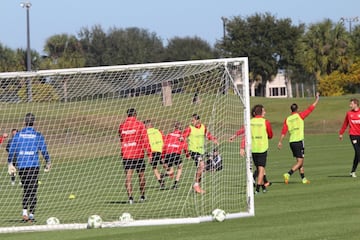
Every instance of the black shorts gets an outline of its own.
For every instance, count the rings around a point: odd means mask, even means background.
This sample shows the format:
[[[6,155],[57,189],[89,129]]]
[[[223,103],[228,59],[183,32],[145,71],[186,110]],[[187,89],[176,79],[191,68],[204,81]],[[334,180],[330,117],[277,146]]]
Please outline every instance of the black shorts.
[[[304,158],[304,141],[300,141],[296,142],[290,142],[290,148],[292,152],[294,157],[297,158]]]
[[[181,155],[176,153],[172,153],[170,154],[166,154],[164,158],[164,163],[168,165],[168,167],[172,167],[173,165],[178,166],[182,164],[182,162]]]
[[[197,152],[190,152],[191,157],[194,161],[196,166],[198,166],[199,162],[203,160],[203,155]]]
[[[259,166],[263,167],[266,167],[267,153],[267,151],[263,153],[252,153],[252,156],[254,164],[257,168]]]
[[[135,170],[139,173],[140,172],[144,172],[146,167],[144,159],[123,159],[123,163],[124,169],[125,171],[130,170],[130,169]]]
[[[152,158],[150,164],[154,167],[158,167],[156,166],[160,163],[161,165],[161,159],[162,153],[160,152],[152,152]]]

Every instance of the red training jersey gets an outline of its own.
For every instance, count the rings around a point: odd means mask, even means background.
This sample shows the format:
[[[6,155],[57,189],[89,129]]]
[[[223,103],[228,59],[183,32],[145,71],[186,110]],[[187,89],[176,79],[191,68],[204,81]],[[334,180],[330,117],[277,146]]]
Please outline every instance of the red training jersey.
[[[118,129],[120,139],[121,149],[121,154],[123,159],[139,159],[144,158],[144,150],[148,151],[147,152],[149,157],[151,156],[151,151],[146,128],[144,124],[136,119],[136,117],[128,117],[125,121],[119,125],[119,131]]]
[[[188,147],[187,143],[182,136],[182,132],[179,130],[174,130],[174,131],[165,136],[164,143],[163,151],[163,155],[173,153],[180,154],[183,152],[186,154],[188,154]]]
[[[351,110],[347,112],[342,126],[339,132],[340,135],[342,135],[345,131],[348,125],[349,127],[349,135],[360,135],[360,109],[356,110],[358,111]]]

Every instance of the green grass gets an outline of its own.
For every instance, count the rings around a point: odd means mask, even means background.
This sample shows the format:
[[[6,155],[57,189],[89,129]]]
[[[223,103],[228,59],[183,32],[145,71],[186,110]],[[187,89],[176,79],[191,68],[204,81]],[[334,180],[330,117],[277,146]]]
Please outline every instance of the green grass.
[[[303,185],[297,172],[292,176],[288,185],[283,184],[282,174],[288,171],[294,161],[286,143],[281,151],[276,148],[282,122],[288,113],[289,107],[292,102],[297,102],[302,110],[308,106],[314,99],[268,99],[260,98],[252,99],[252,104],[263,103],[267,112],[267,117],[273,125],[275,136],[271,141],[268,158],[267,175],[273,183],[268,193],[255,196],[255,217],[227,220],[221,223],[213,222],[189,225],[175,225],[87,230],[70,230],[58,232],[47,232],[8,234],[2,234],[1,239],[119,239],[143,239],[150,240],[173,239],[190,239],[194,240],[211,239],[320,239],[328,240],[337,239],[358,239],[358,227],[360,207],[358,201],[359,178],[349,178],[349,173],[352,162],[353,152],[349,140],[339,141],[337,133],[347,110],[349,96],[334,98],[321,98],[317,108],[305,121],[306,134],[305,141],[305,166],[306,176],[312,183],[308,185]]]

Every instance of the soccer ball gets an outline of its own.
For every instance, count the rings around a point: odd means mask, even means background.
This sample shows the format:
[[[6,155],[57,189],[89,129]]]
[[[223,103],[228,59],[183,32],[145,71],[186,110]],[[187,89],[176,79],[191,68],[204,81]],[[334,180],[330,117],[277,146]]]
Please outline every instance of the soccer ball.
[[[93,228],[101,228],[102,226],[102,222],[103,224],[102,218],[98,215],[93,215],[88,218],[88,222],[87,227],[92,229]]]
[[[60,224],[60,222],[58,218],[54,217],[51,217],[46,220],[47,225],[53,225]]]
[[[226,218],[226,214],[224,210],[220,209],[216,209],[212,211],[212,215],[213,219],[219,222],[221,222],[225,220]]]
[[[123,223],[128,223],[134,221],[134,220],[131,214],[126,212],[122,214],[119,218],[120,222]]]

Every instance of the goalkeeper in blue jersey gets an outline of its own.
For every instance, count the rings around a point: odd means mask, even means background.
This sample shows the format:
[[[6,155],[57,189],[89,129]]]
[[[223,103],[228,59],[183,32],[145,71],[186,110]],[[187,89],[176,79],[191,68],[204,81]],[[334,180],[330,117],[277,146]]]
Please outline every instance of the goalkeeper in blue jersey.
[[[41,133],[36,131],[33,126],[35,121],[35,116],[31,113],[27,113],[24,120],[25,124],[24,128],[15,134],[9,147],[8,164],[8,172],[10,175],[15,173],[18,168],[20,178],[23,186],[23,196],[22,203],[23,209],[22,213],[23,219],[22,217],[23,222],[29,221],[34,222],[35,220],[34,214],[35,212],[37,201],[38,177],[40,169],[39,151],[41,153],[46,162],[45,171],[46,172],[50,171],[51,163],[50,158],[44,138]],[[16,167],[12,164],[16,158]]]

